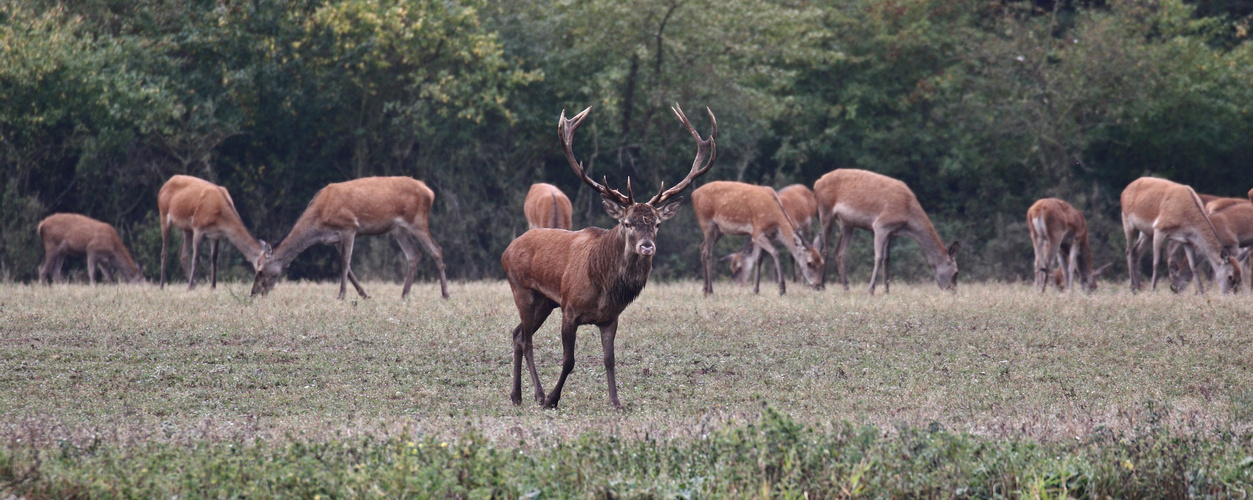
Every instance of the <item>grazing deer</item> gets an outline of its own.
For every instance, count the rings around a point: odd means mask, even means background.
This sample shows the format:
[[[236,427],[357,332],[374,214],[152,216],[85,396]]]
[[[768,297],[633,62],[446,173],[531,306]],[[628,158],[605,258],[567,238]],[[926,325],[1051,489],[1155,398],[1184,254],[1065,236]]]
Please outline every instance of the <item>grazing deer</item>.
[[[748,260],[754,263],[763,249],[773,258],[781,296],[787,291],[778,252],[770,240],[774,238],[782,243],[792,254],[795,261],[800,264],[806,282],[816,287],[820,284],[823,262],[820,252],[802,238],[799,228],[785,210],[780,198],[772,188],[730,181],[712,181],[692,191],[692,204],[704,236],[700,251],[704,273],[704,294],[712,294],[713,249],[722,235],[749,235],[752,245],[752,253]],[[754,293],[759,292],[759,272],[754,287]]]
[[[813,222],[817,213],[817,204],[815,196],[810,188],[801,184],[792,184],[778,191],[778,196],[784,211],[797,227],[799,236],[806,241],[811,241]],[[729,262],[734,281],[738,284],[746,283],[750,270],[757,274],[756,282],[759,277],[759,267],[760,261],[755,258],[760,254],[753,251],[756,246],[750,238],[739,252],[722,257]],[[793,280],[799,282],[801,265],[794,261],[793,270]]]
[[[166,256],[171,227],[177,228],[183,232],[183,238],[179,256],[189,281],[189,288],[195,288],[195,268],[202,240],[206,238],[210,240],[210,286],[215,289],[219,240],[225,238],[237,248],[256,269],[265,245],[264,241],[259,242],[252,237],[242,223],[231,197],[225,188],[195,177],[183,175],[174,175],[159,190],[158,201],[162,238],[160,285],[164,288],[165,280]]]
[[[937,283],[942,290],[956,291],[958,270],[954,257],[960,246],[956,241],[946,248],[912,191],[902,181],[869,171],[854,169],[836,169],[815,181],[814,192],[819,205],[819,217],[821,229],[820,246],[825,248],[828,243],[833,224],[839,223],[840,238],[835,251],[835,258],[840,280],[845,290],[849,289],[845,273],[844,252],[855,227],[874,231],[875,262],[869,284],[869,294],[873,295],[878,274],[882,268],[885,293],[889,291],[888,272],[892,237],[906,236],[916,241],[934,270]]]
[[[317,192],[286,238],[274,249],[267,249],[258,267],[251,295],[267,294],[297,255],[316,243],[332,245],[339,251],[341,258],[341,280],[338,298],[343,300],[346,293],[346,283],[350,280],[361,297],[370,298],[350,268],[355,237],[390,233],[400,246],[407,260],[407,270],[401,298],[407,297],[416,274],[420,255],[419,245],[435,260],[439,273],[442,298],[449,299],[442,250],[430,236],[429,217],[435,194],[426,184],[410,177],[367,177],[345,182],[329,184]]]
[[[717,133],[716,119],[710,110],[711,130],[708,140],[702,140],[677,104],[672,110],[697,142],[697,153],[690,171],[682,181],[668,190],[664,189],[645,203],[635,203],[629,179],[625,196],[589,178],[573,153],[572,142],[574,133],[590,111],[589,107],[568,120],[562,112],[558,127],[559,139],[569,164],[577,177],[600,194],[605,211],[620,223],[612,229],[588,228],[575,232],[556,229],[533,229],[516,238],[503,253],[501,262],[512,290],[521,321],[513,331],[514,360],[511,401],[521,405],[521,367],[524,356],[535,389],[534,398],[549,409],[558,406],[564,384],[575,363],[574,353],[577,327],[592,323],[600,328],[610,403],[621,409],[616,387],[614,365],[614,342],[620,314],[638,295],[646,285],[656,251],[655,236],[660,223],[673,217],[680,207],[680,194],[697,178],[709,170],[716,156],[715,138]],[[534,363],[532,337],[556,306],[562,309],[561,337],[563,350],[562,370],[554,389],[545,397]]]
[[[37,225],[37,233],[43,242],[45,251],[45,260],[38,268],[38,279],[41,284],[51,271],[56,282],[63,281],[62,268],[66,256],[85,256],[89,283],[94,285],[97,266],[107,282],[113,279],[109,266],[117,271],[124,282],[141,283],[145,280],[140,269],[135,263],[114,227],[109,224],[78,214],[58,213],[46,217]]]
[[[1250,270],[1249,250],[1253,248],[1253,203],[1243,198],[1225,198],[1211,196],[1205,207],[1206,212],[1224,246],[1233,254],[1240,265],[1242,276]],[[1190,266],[1186,265],[1186,256],[1180,243],[1172,241],[1168,244],[1168,266],[1171,290],[1177,293],[1184,291],[1193,277]],[[1204,202],[1207,196],[1198,194]]]
[[[1057,271],[1065,281],[1057,284],[1059,290],[1066,289],[1074,290],[1074,276],[1078,273],[1081,286],[1087,294],[1096,290],[1096,277],[1111,266],[1111,263],[1094,270],[1088,236],[1086,221],[1082,213],[1066,202],[1056,198],[1046,198],[1036,201],[1027,212],[1027,223],[1034,250],[1035,284],[1041,292],[1045,291],[1052,262],[1056,260],[1060,266]]]
[[[1197,252],[1210,263],[1222,293],[1238,291],[1241,280],[1240,270],[1230,249],[1222,242],[1217,230],[1206,214],[1200,197],[1188,186],[1157,178],[1142,177],[1129,184],[1121,194],[1122,222],[1127,245],[1126,255],[1133,293],[1140,289],[1139,264],[1145,246],[1151,243],[1153,252],[1152,287],[1155,291],[1161,252],[1166,241],[1175,241],[1183,244],[1189,265],[1197,283],[1199,294],[1204,292],[1198,270]]]
[[[568,197],[558,188],[552,184],[542,183],[536,183],[531,186],[524,203],[524,212],[528,225],[528,229],[545,228],[572,229],[572,204]]]

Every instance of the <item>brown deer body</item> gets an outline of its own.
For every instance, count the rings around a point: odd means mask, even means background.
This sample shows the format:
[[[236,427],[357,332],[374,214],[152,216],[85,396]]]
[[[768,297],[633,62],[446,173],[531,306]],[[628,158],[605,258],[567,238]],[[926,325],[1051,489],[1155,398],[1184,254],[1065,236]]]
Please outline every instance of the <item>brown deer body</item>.
[[[542,183],[535,183],[531,187],[525,199],[524,206],[524,213],[530,229],[543,228],[572,229],[572,204],[568,197],[558,188],[552,184]]]
[[[535,399],[550,408],[558,406],[564,384],[575,363],[574,352],[577,327],[592,323],[600,328],[610,403],[621,409],[615,382],[614,342],[620,314],[638,295],[647,283],[656,249],[655,238],[658,225],[676,215],[681,198],[677,196],[696,178],[708,171],[715,157],[716,120],[710,111],[712,130],[708,139],[703,141],[676,104],[674,112],[698,142],[698,153],[686,178],[674,187],[663,191],[645,203],[635,203],[628,179],[628,196],[590,179],[574,156],[572,145],[573,134],[590,111],[590,107],[568,120],[563,113],[559,122],[559,137],[571,168],[582,181],[600,193],[605,210],[620,223],[612,229],[589,228],[574,232],[556,229],[533,229],[516,238],[503,253],[501,262],[509,282],[521,320],[513,332],[514,360],[511,399],[514,404],[521,404],[521,368],[524,357],[534,386]],[[534,363],[532,337],[557,306],[562,310],[561,336],[563,351],[562,371],[552,392],[545,397]]]
[[[748,262],[756,262],[762,249],[772,256],[781,295],[787,291],[778,252],[770,239],[780,240],[792,254],[795,261],[800,264],[805,280],[813,286],[820,285],[823,261],[820,253],[801,236],[800,230],[786,212],[780,198],[772,188],[729,181],[712,181],[692,191],[692,204],[704,236],[701,251],[705,294],[712,294],[713,248],[722,235],[748,235],[753,246]],[[754,294],[759,291],[759,274],[754,286]]]
[[[801,238],[807,242],[812,240],[812,226],[817,214],[817,204],[815,196],[810,188],[801,184],[792,184],[777,191],[783,210],[794,223]],[[737,252],[724,257],[729,263],[734,281],[738,284],[746,283],[751,270],[756,277],[754,283],[759,280],[760,266],[761,261],[755,257],[760,254],[753,252],[756,246],[750,237],[741,250]],[[801,282],[801,264],[793,261],[793,281]]]
[[[132,258],[114,227],[109,224],[79,214],[57,213],[42,220],[37,227],[37,233],[43,243],[45,251],[45,260],[38,268],[38,279],[42,284],[50,272],[56,281],[62,281],[62,267],[66,256],[85,256],[89,283],[94,284],[96,269],[100,269],[106,282],[113,279],[108,267],[117,271],[124,282],[142,283],[144,279],[141,271]]]
[[[826,174],[815,182],[814,192],[818,202],[821,231],[820,246],[826,248],[833,226],[839,224],[840,238],[835,251],[835,258],[839,279],[847,292],[848,288],[844,263],[844,252],[854,228],[871,230],[874,234],[874,247],[875,261],[867,292],[873,296],[877,275],[882,269],[885,293],[888,292],[888,275],[891,241],[895,236],[907,236],[917,242],[929,263],[933,266],[937,283],[941,289],[955,291],[958,272],[954,257],[959,248],[958,241],[946,248],[912,191],[902,181],[869,171],[854,169],[837,169]]]
[[[370,298],[350,268],[355,237],[390,233],[400,246],[407,260],[407,271],[401,298],[407,297],[416,274],[422,248],[434,259],[439,273],[442,297],[449,298],[442,251],[430,235],[429,217],[435,194],[426,184],[410,177],[368,177],[345,182],[329,184],[315,194],[302,215],[278,247],[265,254],[256,274],[252,294],[267,294],[296,256],[314,244],[332,245],[339,251],[341,258],[341,285],[338,297],[342,300],[346,293],[346,283],[350,280],[361,297]]]
[[[1107,268],[1108,264],[1094,271],[1086,221],[1082,213],[1066,202],[1055,197],[1037,200],[1027,211],[1027,223],[1034,250],[1035,285],[1043,292],[1049,280],[1049,269],[1055,260],[1059,265],[1058,271],[1065,282],[1058,283],[1058,290],[1074,290],[1074,280],[1076,272],[1084,292],[1090,293],[1096,289],[1096,277]]]
[[[1153,253],[1152,288],[1156,289],[1157,271],[1163,246],[1169,240],[1183,244],[1191,270],[1197,283],[1199,293],[1205,293],[1198,271],[1197,252],[1211,264],[1222,293],[1238,290],[1241,279],[1239,268],[1229,248],[1224,245],[1206,214],[1200,198],[1190,187],[1160,178],[1142,177],[1129,184],[1121,194],[1122,222],[1127,244],[1126,255],[1133,293],[1140,289],[1139,264],[1145,246],[1151,244]]]
[[[210,286],[215,289],[219,240],[225,238],[237,248],[256,269],[265,244],[254,239],[244,226],[229,194],[225,188],[195,177],[183,175],[174,175],[164,184],[157,195],[162,237],[161,266],[161,287],[165,284],[166,255],[171,228],[176,228],[184,233],[179,255],[189,282],[189,288],[195,288],[195,268],[202,240],[206,238],[210,241]]]
[[[1211,196],[1205,204],[1206,212],[1221,242],[1236,258],[1243,276],[1250,273],[1248,253],[1253,246],[1253,203],[1243,198],[1227,198]],[[1172,241],[1168,244],[1168,268],[1170,275],[1171,291],[1182,292],[1194,278],[1190,266],[1186,264],[1186,256],[1182,244]],[[1198,194],[1204,202],[1206,195]]]

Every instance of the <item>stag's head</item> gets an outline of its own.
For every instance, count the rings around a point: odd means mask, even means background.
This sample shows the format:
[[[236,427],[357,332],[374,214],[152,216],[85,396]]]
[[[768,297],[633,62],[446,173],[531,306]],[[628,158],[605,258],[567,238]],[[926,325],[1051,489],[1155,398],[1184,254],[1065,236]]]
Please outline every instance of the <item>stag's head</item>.
[[[264,295],[271,291],[281,276],[282,270],[282,263],[275,259],[272,247],[264,241],[259,241],[263,251],[254,263],[256,273],[251,293],[254,296],[260,293]]]
[[[699,148],[691,169],[685,179],[670,189],[663,189],[646,203],[636,203],[629,178],[627,182],[627,194],[606,187],[604,181],[597,183],[587,175],[581,162],[577,161],[572,149],[573,136],[575,131],[590,111],[589,107],[568,120],[563,111],[559,123],[559,139],[572,169],[581,180],[600,193],[603,205],[607,213],[619,222],[626,244],[625,251],[649,259],[656,253],[656,233],[660,223],[676,215],[682,198],[679,194],[690,186],[691,182],[708,171],[716,155],[715,137],[717,132],[716,120],[712,112],[708,110],[712,129],[708,140],[702,139],[677,104],[672,110],[695,139]]]
[[[940,264],[935,266],[935,275],[937,283],[942,290],[956,291],[958,274],[958,268],[955,261],[955,256],[960,247],[960,242],[954,241],[947,249],[945,258]]]

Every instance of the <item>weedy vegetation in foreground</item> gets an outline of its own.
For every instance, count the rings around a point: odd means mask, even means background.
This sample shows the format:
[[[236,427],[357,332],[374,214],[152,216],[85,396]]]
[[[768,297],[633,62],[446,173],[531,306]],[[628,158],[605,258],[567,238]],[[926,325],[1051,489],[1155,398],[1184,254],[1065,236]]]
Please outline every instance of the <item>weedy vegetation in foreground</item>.
[[[925,284],[896,286],[886,295],[795,289],[783,297],[722,284],[713,297],[702,297],[696,282],[652,283],[621,318],[616,359],[623,413],[606,403],[600,345],[594,327],[581,329],[576,366],[558,411],[509,404],[510,334],[517,318],[506,283],[458,283],[447,302],[428,283],[401,302],[397,285],[373,284],[376,299],[337,301],[333,284],[283,283],[266,298],[249,299],[245,283],[220,284],[218,290],[119,286],[0,286],[0,490],[28,496],[332,496],[398,495],[530,497],[572,496],[835,496],[869,495],[954,496],[1111,495],[1116,497],[1238,495],[1253,481],[1253,342],[1246,330],[1253,315],[1253,297],[1129,292],[1108,282],[1094,296],[1034,292],[1022,284],[963,284],[955,296]],[[536,362],[547,385],[556,379],[562,358],[556,325],[547,325],[536,334]]]

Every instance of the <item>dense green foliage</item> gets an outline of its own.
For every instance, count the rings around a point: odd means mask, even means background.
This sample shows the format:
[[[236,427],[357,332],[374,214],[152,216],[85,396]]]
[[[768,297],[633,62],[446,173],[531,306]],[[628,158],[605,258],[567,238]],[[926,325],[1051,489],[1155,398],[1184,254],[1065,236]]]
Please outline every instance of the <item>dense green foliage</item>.
[[[129,450],[98,443],[63,443],[55,449],[0,448],[0,489],[28,498],[102,497],[309,498],[400,497],[441,498],[849,498],[853,497],[1050,498],[1147,498],[1240,497],[1253,487],[1253,451],[1248,436],[1178,437],[1157,429],[1134,436],[1096,435],[1084,442],[1056,443],[1009,440],[993,441],[941,429],[898,428],[889,433],[875,427],[838,424],[828,431],[806,427],[768,408],[759,421],[689,441],[624,440],[592,433],[570,442],[497,447],[472,432],[456,440],[406,436],[276,444],[249,442],[190,445],[152,444]]]
[[[707,177],[769,184],[808,183],[837,167],[867,168],[900,178],[912,186],[946,240],[961,239],[963,276],[1014,280],[1029,276],[1030,248],[1022,216],[1032,199],[1061,195],[1089,214],[1098,260],[1120,262],[1122,236],[1116,229],[1117,195],[1128,181],[1145,174],[1162,175],[1219,195],[1240,196],[1251,186],[1244,173],[1253,161],[1253,45],[1248,43],[1248,8],[1241,2],[1206,3],[1200,11],[1179,0],[1128,0],[1088,3],[934,0],[779,2],[770,0],[608,1],[252,0],[26,1],[0,4],[0,275],[29,281],[42,254],[33,228],[51,212],[80,212],[116,225],[138,260],[155,277],[160,243],[154,196],[164,179],[179,172],[203,177],[230,188],[244,221],[258,238],[278,242],[321,186],[366,175],[409,175],[425,181],[437,192],[432,224],[453,278],[499,277],[498,255],[525,226],[519,209],[528,183],[544,180],[561,186],[576,201],[576,226],[609,223],[590,193],[572,177],[552,138],[559,110],[596,107],[575,146],[594,174],[621,186],[629,175],[641,192],[682,177],[695,148],[665,107],[679,101],[706,131],[702,107],[711,107],[720,119],[719,161]],[[657,273],[663,277],[695,276],[699,235],[689,210],[663,230]],[[359,243],[359,274],[394,278],[401,270],[393,243],[376,237]],[[328,248],[295,261],[290,277],[326,277],[336,268]],[[918,251],[900,250],[898,276],[925,276]]]

